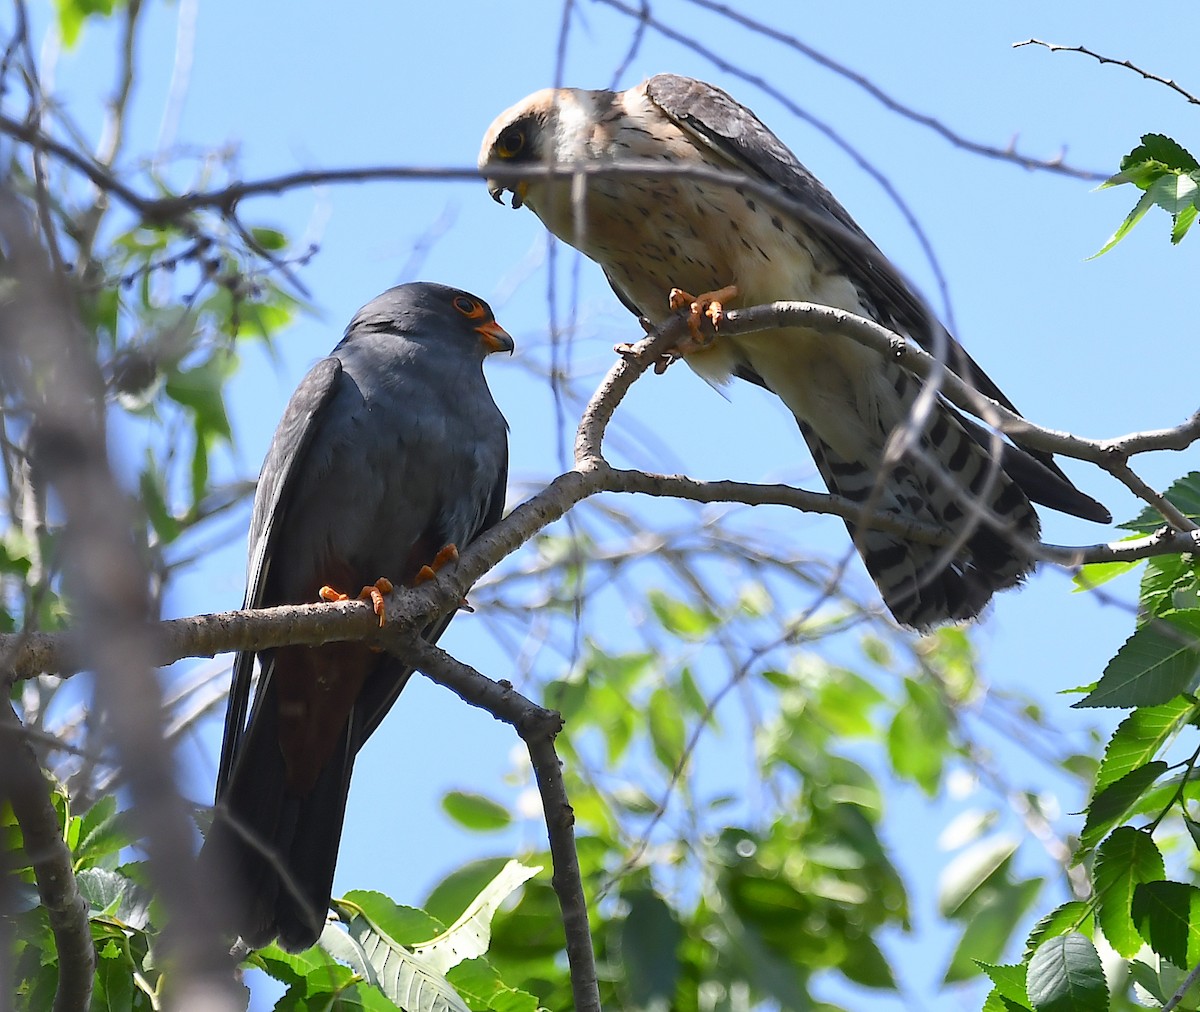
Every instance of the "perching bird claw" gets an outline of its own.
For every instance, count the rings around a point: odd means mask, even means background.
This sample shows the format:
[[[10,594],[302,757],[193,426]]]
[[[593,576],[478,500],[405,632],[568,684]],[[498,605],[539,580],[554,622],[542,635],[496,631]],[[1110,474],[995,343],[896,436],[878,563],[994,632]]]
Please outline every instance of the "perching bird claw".
[[[709,347],[715,338],[701,330],[702,322],[706,317],[715,331],[723,318],[723,302],[738,296],[739,291],[736,285],[729,285],[719,289],[694,296],[678,288],[672,288],[669,294],[669,305],[674,310],[689,308],[687,323],[691,338],[679,341],[675,348],[676,358]]]
[[[372,585],[364,586],[358,595],[357,600],[370,601],[374,612],[379,621],[379,627],[383,627],[386,621],[386,606],[384,595],[389,594],[394,590],[394,585],[386,577],[381,577]],[[318,593],[322,600],[330,602],[349,600],[349,596],[327,585],[321,587]]]

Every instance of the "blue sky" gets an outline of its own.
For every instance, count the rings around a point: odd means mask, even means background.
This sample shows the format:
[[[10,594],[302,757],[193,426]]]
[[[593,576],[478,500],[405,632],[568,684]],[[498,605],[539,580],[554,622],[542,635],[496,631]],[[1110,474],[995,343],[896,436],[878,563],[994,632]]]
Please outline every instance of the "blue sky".
[[[1179,423],[1195,409],[1195,376],[1180,353],[1196,339],[1196,240],[1170,248],[1165,217],[1152,213],[1127,242],[1099,260],[1089,260],[1133,204],[1134,195],[967,154],[782,45],[720,21],[683,0],[657,0],[653,15],[777,87],[846,140],[900,192],[929,237],[946,279],[957,335],[1023,412],[1039,423],[1096,438]],[[235,146],[240,177],[251,179],[299,169],[381,165],[472,166],[484,131],[498,111],[553,80],[560,4],[242,3],[149,6],[129,151],[153,150],[171,77],[178,14],[195,10],[195,53],[175,140],[193,147]],[[1073,165],[1110,172],[1144,132],[1165,132],[1195,150],[1195,110],[1165,88],[1084,56],[1011,45],[1032,36],[1126,58],[1200,91],[1194,52],[1200,8],[1176,8],[1168,22],[1111,3],[855,5],[776,2],[738,5],[864,75],[894,98],[978,141],[1048,158],[1062,150]],[[279,365],[253,352],[235,384],[232,406],[243,474],[255,473],[286,399],[309,364],[333,347],[353,310],[391,284],[420,277],[465,287],[488,299],[519,345],[516,360],[488,363],[492,390],[511,423],[513,487],[551,478],[564,434],[568,447],[575,419],[556,419],[552,397],[519,363],[547,358],[546,236],[536,217],[492,204],[481,181],[340,186],[257,198],[242,206],[244,220],[316,237],[321,251],[300,274],[318,312],[278,336]],[[437,807],[446,787],[472,787],[507,797],[513,739],[507,730],[418,679],[358,764],[335,889],[377,887],[403,902],[417,902],[440,876],[474,854],[504,852],[524,837],[480,840],[453,829]],[[1093,680],[1132,627],[1133,584],[1112,586],[1115,603],[1072,594],[1066,575],[1045,569],[1021,592],[1002,595],[977,633],[985,671],[994,683],[1036,693],[1068,729],[1115,725],[1116,713],[1079,714],[1053,692]],[[703,477],[819,483],[789,415],[756,389],[732,389],[726,401],[683,368],[639,382],[623,408],[667,443],[674,459],[662,467]],[[894,202],[852,158],[757,88],[650,30],[618,86],[667,70],[710,80],[750,106],[830,188],[880,246],[942,307],[928,262]],[[565,55],[563,82],[580,87],[609,86],[630,45],[634,24],[611,9],[586,0],[577,5]],[[574,365],[585,379],[602,374],[614,343],[640,333],[591,263],[581,263]],[[57,67],[57,90],[86,127],[110,85],[111,34],[93,26]],[[173,615],[233,608],[241,600],[244,546],[237,543],[179,582],[168,604]],[[970,998],[932,996],[941,956],[936,936],[897,949],[911,1009],[969,1008]],[[914,825],[896,836],[922,920],[928,921],[937,867],[928,860],[925,803],[913,794]],[[837,522],[763,511],[789,545],[841,550],[846,534]],[[443,644],[497,677],[512,677],[499,650],[466,619],[458,619]],[[1084,465],[1067,464],[1078,483],[1124,520],[1138,507],[1116,482]],[[1047,540],[1070,545],[1106,539],[1104,528],[1044,513]],[[211,734],[185,752],[198,800],[211,788],[217,740]],[[1160,487],[1195,465],[1192,454],[1147,459],[1141,474]],[[565,315],[575,255],[560,249],[559,313]],[[377,853],[380,819],[400,827],[392,853]],[[416,264],[412,244],[436,236]],[[869,581],[856,565],[851,574],[865,593]],[[1064,810],[1078,810],[1082,798],[1062,798]]]

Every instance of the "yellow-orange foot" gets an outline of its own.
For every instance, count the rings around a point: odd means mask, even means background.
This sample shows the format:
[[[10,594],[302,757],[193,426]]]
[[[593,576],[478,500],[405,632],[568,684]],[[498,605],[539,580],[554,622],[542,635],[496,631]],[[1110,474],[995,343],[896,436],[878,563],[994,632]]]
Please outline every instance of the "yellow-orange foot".
[[[440,550],[429,565],[422,566],[413,581],[413,585],[416,586],[435,578],[439,571],[451,562],[456,562],[460,556],[456,545],[450,543]],[[464,598],[459,602],[459,608],[469,612],[475,611]]]
[[[386,619],[386,607],[384,595],[389,594],[394,590],[394,586],[388,578],[381,577],[372,585],[364,586],[356,599],[371,602],[374,613],[378,618],[380,627],[384,626]],[[321,587],[318,593],[321,599],[330,602],[349,600],[349,596],[327,585]]]
[[[692,344],[681,341],[676,349],[681,355],[711,345],[713,338],[701,331],[701,322],[705,317],[710,321],[714,329],[718,327],[723,316],[723,303],[738,296],[739,291],[736,285],[730,285],[694,296],[678,288],[671,289],[669,296],[669,304],[672,310],[689,309],[687,322]]]

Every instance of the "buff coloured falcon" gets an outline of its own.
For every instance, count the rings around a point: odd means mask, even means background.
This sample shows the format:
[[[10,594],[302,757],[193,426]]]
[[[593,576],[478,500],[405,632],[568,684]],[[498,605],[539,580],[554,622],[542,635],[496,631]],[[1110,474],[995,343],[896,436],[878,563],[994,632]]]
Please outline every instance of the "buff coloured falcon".
[[[276,431],[257,487],[249,540],[247,608],[338,598],[329,588],[363,588],[380,613],[388,579],[407,586],[431,575],[422,568],[446,560],[500,519],[507,478],[507,426],[490,393],[481,367],[488,353],[513,350],[513,340],[495,321],[489,306],[466,292],[427,282],[392,288],[359,310],[332,354],[315,365],[292,396]],[[402,690],[413,670],[394,657],[357,643],[333,643],[317,647],[286,647],[259,653],[260,675],[249,722],[245,724],[254,654],[242,651],[235,660],[217,788],[214,822],[201,858],[214,873],[228,876],[231,926],[253,948],[276,938],[293,952],[313,944],[325,923],[354,758]],[[424,631],[426,640],[435,641],[451,619],[446,615]]]
[[[622,303],[651,324],[662,324],[675,309],[690,305],[693,336],[678,349],[693,370],[715,384],[737,376],[776,393],[791,410],[829,490],[878,510],[947,529],[951,548],[913,542],[883,531],[848,526],[887,607],[901,624],[920,629],[976,616],[996,591],[1017,584],[1035,564],[1027,548],[1039,536],[1040,524],[1030,500],[1097,522],[1110,522],[1107,509],[1071,485],[1048,453],[997,441],[991,432],[938,398],[915,412],[922,381],[857,343],[802,328],[779,328],[736,337],[720,335],[721,307],[747,307],[782,300],[808,301],[850,311],[917,340],[983,394],[1010,408],[1012,404],[924,308],[921,300],[827,190],[757,118],[723,91],[699,81],[664,73],[623,92],[550,89],[537,92],[500,114],[486,133],[478,162],[495,200],[511,189],[513,207],[530,206],[550,231],[600,264]],[[657,171],[520,176],[520,167],[595,168],[639,161]],[[916,422],[911,443],[899,460],[884,456],[893,434]],[[755,186],[663,173],[664,165],[745,179]],[[719,325],[715,340],[699,334],[702,312]],[[777,203],[763,197],[763,186],[779,196]]]

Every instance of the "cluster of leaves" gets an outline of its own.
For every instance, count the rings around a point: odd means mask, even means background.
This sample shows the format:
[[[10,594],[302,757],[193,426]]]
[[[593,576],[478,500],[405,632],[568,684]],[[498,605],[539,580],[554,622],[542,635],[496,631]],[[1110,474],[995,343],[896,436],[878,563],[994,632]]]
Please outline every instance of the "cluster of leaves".
[[[1132,184],[1144,192],[1135,206],[1097,255],[1107,252],[1123,240],[1152,206],[1159,206],[1172,217],[1171,243],[1179,243],[1195,222],[1200,208],[1200,163],[1186,150],[1171,138],[1158,134],[1146,134],[1141,139],[1141,143],[1122,159],[1119,172],[1104,182],[1101,188]]]
[[[137,862],[121,863],[121,854],[134,842],[111,794],[80,815],[72,814],[68,794],[61,784],[48,782],[63,838],[69,848],[78,889],[89,906],[89,923],[97,957],[92,1008],[101,1010],[118,1009],[142,1012],[157,1008],[161,974],[153,956],[152,898],[143,885],[142,866]],[[25,896],[14,919],[15,951],[16,1009],[34,1011],[52,1008],[59,977],[59,960],[45,908],[39,904],[32,867],[24,850],[21,831],[8,808],[2,819],[6,854],[14,855],[9,868]]]
[[[1116,992],[1131,982],[1141,1002],[1187,1010],[1200,1009],[1200,986],[1176,995],[1191,970],[1200,965],[1200,889],[1192,883],[1196,848],[1200,848],[1200,826],[1189,807],[1200,795],[1196,766],[1200,758],[1200,743],[1194,740],[1200,712],[1200,573],[1192,556],[1167,556],[1149,559],[1141,575],[1137,627],[1076,706],[1131,708],[1104,748],[1074,859],[1089,866],[1091,897],[1069,902],[1043,917],[1028,938],[1024,962],[1018,965],[984,967],[996,985],[985,1007],[990,1011],[1029,1009],[1044,1012],[1108,1009],[1111,996],[1100,954],[1105,955]],[[1200,472],[1192,472],[1170,487],[1165,496],[1188,518],[1200,521]],[[1076,579],[1082,589],[1091,589],[1134,567],[1132,563],[1086,566]],[[1122,527],[1140,538],[1161,527],[1161,517],[1149,509]]]

